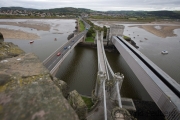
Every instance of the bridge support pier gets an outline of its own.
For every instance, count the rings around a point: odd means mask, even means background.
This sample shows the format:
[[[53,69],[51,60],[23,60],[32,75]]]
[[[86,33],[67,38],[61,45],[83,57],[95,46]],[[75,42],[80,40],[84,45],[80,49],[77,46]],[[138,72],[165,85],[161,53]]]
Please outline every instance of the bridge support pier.
[[[85,42],[86,38],[86,34],[82,39],[82,42]]]

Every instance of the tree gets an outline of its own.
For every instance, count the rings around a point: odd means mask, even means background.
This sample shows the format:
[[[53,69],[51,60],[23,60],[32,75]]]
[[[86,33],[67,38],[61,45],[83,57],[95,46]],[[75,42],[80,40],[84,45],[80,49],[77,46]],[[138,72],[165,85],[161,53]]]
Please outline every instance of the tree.
[[[92,37],[92,34],[96,32],[94,30],[91,26],[87,33],[87,37]]]
[[[107,27],[105,26],[103,26],[104,35],[103,38],[106,38],[107,32]]]

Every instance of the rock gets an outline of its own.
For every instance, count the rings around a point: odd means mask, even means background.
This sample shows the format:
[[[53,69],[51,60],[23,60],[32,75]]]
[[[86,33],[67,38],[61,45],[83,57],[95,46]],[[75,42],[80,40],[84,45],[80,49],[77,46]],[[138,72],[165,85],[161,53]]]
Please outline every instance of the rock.
[[[74,120],[78,120],[78,117],[76,113],[69,104],[67,100],[63,96],[61,91],[52,80],[48,70],[44,67],[40,60],[33,54],[23,54],[16,57],[5,59],[9,62],[0,62],[0,116],[0,120],[38,120]]]
[[[4,42],[4,38],[1,32],[0,33],[0,43],[3,42]]]
[[[10,81],[10,78],[12,78],[8,75],[4,74],[0,74],[0,86],[1,86],[5,84]]]
[[[74,37],[74,33],[71,33],[68,37],[67,39],[69,40]]]
[[[111,111],[111,114],[112,120],[138,120],[132,116],[131,115],[126,109],[117,107],[115,108]]]
[[[15,57],[21,54],[22,54],[26,53],[18,47],[19,46],[12,44],[14,43],[9,42],[9,43],[4,42],[0,42],[0,60],[2,60],[8,58]]]
[[[54,77],[53,80],[54,82],[61,91],[64,97],[67,98],[68,94],[68,87],[66,82],[65,84],[65,82]]]
[[[135,48],[139,48],[133,40],[130,41],[131,45],[133,45]]]
[[[68,100],[70,104],[76,112],[78,115],[80,120],[82,120],[86,119],[87,112],[87,108],[86,104],[85,104],[83,99],[82,98],[76,90],[75,90],[71,92],[70,91],[68,98]]]

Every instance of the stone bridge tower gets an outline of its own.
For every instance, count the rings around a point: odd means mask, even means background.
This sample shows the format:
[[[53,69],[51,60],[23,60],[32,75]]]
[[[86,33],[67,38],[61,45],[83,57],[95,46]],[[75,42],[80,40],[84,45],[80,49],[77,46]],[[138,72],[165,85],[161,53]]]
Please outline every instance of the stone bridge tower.
[[[107,37],[108,44],[112,44],[111,41],[112,36],[123,36],[124,28],[124,26],[122,25],[112,25],[111,27],[110,25],[110,30],[107,30],[108,34],[107,32],[108,36],[107,34],[108,39]]]

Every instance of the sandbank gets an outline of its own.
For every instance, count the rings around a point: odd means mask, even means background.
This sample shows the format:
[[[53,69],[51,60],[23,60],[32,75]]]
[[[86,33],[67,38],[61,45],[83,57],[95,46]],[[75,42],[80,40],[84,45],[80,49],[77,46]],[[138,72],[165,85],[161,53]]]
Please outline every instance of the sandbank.
[[[0,28],[0,32],[2,33],[4,38],[7,39],[14,39],[29,40],[33,40],[41,38],[36,34],[26,32],[19,30],[14,30],[2,28]]]
[[[0,25],[11,25],[15,26],[24,27],[35,29],[39,30],[48,31],[50,30],[50,25],[48,24],[43,23],[39,22],[32,21],[30,22],[27,21],[23,22],[0,22]]]
[[[136,25],[134,26],[128,26],[131,27],[138,27],[143,29],[159,37],[166,38],[167,37],[171,37],[176,36],[178,35],[174,34],[173,30],[178,29],[180,29],[180,27],[178,24],[177,26],[173,25]],[[158,28],[159,29],[156,28],[157,26]]]

